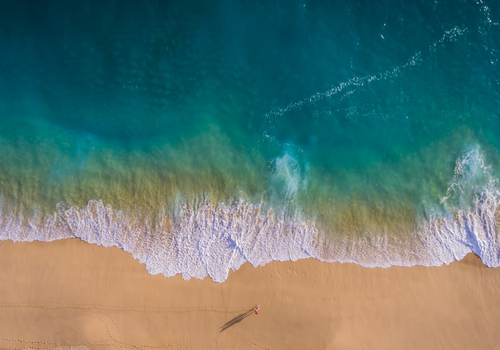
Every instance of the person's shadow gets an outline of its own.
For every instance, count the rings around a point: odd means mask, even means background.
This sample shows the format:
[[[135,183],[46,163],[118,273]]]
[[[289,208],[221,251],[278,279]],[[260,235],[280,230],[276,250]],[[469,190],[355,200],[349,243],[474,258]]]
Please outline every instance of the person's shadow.
[[[252,314],[255,310],[255,308],[253,308],[239,315],[232,319],[222,326],[220,328],[220,332],[222,332],[229,328],[230,327],[240,322],[244,319]]]

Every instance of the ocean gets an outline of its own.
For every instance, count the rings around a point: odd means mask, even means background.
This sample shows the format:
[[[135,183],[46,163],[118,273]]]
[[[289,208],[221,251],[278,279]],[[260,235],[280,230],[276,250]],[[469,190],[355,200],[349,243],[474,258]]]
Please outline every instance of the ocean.
[[[122,248],[144,263],[151,274],[182,275],[185,279],[210,277],[220,283],[247,261],[256,266],[270,262],[313,258],[330,262],[351,262],[368,267],[447,265],[473,251],[490,267],[500,266],[500,6],[493,1],[400,1],[254,0],[132,1],[2,0],[0,8],[0,240],[47,241],[77,237],[89,243]]]

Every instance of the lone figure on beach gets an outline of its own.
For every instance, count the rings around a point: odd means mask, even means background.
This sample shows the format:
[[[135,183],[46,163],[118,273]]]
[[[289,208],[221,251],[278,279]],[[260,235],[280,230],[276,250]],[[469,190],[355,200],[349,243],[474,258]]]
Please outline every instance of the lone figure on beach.
[[[255,306],[254,310],[256,315],[257,314],[259,313],[260,305],[256,305],[258,306]]]

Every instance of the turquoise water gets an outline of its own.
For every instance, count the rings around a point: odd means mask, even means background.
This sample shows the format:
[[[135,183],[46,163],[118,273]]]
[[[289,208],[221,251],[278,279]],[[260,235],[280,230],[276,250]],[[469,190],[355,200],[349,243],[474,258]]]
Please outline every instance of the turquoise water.
[[[151,273],[221,280],[247,260],[257,266],[273,260],[294,260],[311,257],[327,261],[355,262],[364,266],[447,264],[473,250],[490,266],[500,265],[500,243],[498,221],[500,158],[499,118],[500,84],[499,70],[500,12],[487,1],[382,1],[361,5],[355,2],[305,1],[81,1],[58,1],[2,1],[0,10],[0,238],[17,241],[50,240],[77,237],[91,243],[121,247],[145,263]]]

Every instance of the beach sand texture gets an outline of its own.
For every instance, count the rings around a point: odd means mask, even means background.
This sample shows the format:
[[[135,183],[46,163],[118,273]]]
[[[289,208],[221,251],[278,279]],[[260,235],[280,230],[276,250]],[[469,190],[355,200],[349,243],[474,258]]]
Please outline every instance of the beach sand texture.
[[[149,275],[142,264],[117,248],[105,248],[74,239],[44,243],[40,242],[22,243],[0,241],[0,349],[271,349],[500,349],[500,269],[486,268],[476,256],[468,255],[464,260],[440,267],[399,267],[369,269],[352,264],[326,263],[311,259],[294,262],[273,262],[263,267],[254,268],[249,263],[230,275],[224,283],[214,283],[211,279],[185,281],[179,275],[172,278]],[[258,303],[261,309],[257,316],[252,310]]]

